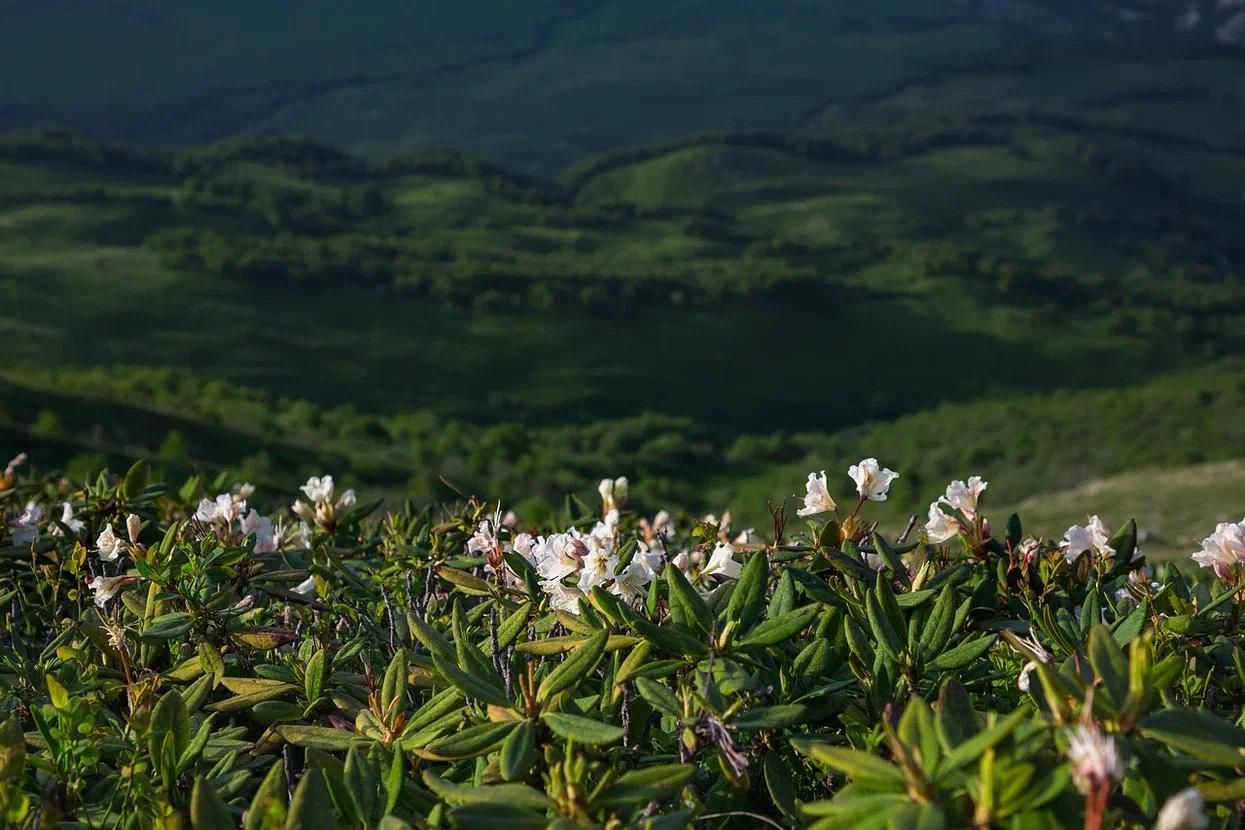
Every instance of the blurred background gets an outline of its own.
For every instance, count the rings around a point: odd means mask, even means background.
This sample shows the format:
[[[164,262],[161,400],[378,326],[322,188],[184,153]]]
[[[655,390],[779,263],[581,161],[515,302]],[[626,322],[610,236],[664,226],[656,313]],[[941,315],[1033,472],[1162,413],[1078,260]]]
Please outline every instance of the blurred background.
[[[476,496],[504,500],[535,520],[605,476],[628,475],[636,509],[732,510],[736,527],[770,527],[765,505],[802,492],[807,471],[826,468],[848,493],[847,466],[867,454],[898,471],[888,522],[922,511],[951,477],[986,476],[992,514],[1020,505],[1036,528],[1057,536],[1091,504],[1113,527],[1136,515],[1151,553],[1191,550],[1208,526],[1245,513],[1245,0],[768,0],[459,0],[245,0],[0,0],[0,435],[38,468],[78,472],[152,456],[171,478],[229,470],[276,494],[321,471],[389,499]]]

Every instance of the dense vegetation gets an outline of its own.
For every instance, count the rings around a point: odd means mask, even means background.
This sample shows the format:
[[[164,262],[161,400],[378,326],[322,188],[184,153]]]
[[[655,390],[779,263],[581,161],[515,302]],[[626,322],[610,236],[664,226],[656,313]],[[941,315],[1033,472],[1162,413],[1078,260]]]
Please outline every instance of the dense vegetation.
[[[631,510],[626,479],[601,481],[598,506],[574,499],[546,525],[473,501],[377,513],[369,493],[343,489],[330,475],[309,478],[292,506],[261,515],[264,494],[252,486],[193,478],[175,487],[151,482],[145,461],[120,476],[28,478],[23,455],[10,462],[0,483],[5,543],[0,549],[0,812],[13,827],[378,828],[789,827],[1227,830],[1240,822],[1245,745],[1242,625],[1245,524],[1222,523],[1182,566],[1147,566],[1131,522],[1113,533],[1096,517],[1056,538],[1028,535],[1018,516],[987,518],[984,480],[955,481],[928,507],[928,521],[898,537],[873,531],[873,509],[903,477],[867,458],[850,468],[854,491],[823,474],[809,474],[798,517],[776,504],[770,531],[734,539],[716,519],[688,525]]]
[[[938,482],[975,469],[995,469],[992,497],[1002,505],[1083,485],[1113,474],[1236,459],[1245,440],[1245,366],[1234,362],[1137,386],[941,406],[892,421],[853,427],[827,434],[790,432],[742,435],[679,418],[651,414],[578,426],[534,427],[511,421],[482,426],[423,411],[384,416],[343,406],[328,409],[166,369],[9,371],[0,384],[0,428],[12,445],[27,448],[43,467],[54,463],[79,476],[107,462],[118,467],[149,458],[170,476],[228,471],[246,480],[290,494],[305,477],[327,467],[351,470],[348,482],[398,502],[408,497],[426,501],[471,494],[503,498],[537,521],[551,516],[569,492],[586,499],[585,485],[600,468],[621,471],[632,480],[632,502],[643,509],[675,508],[693,513],[732,511],[737,527],[767,525],[764,505],[788,497],[803,468],[846,469],[859,445],[882,446],[905,474],[877,515],[896,527],[921,508],[924,493]],[[1207,518],[1227,518],[1239,510],[1240,486],[1224,484],[1216,493],[1198,495],[1186,520],[1163,527],[1155,509],[1141,518],[1149,548],[1177,551]],[[1165,488],[1154,482],[1161,501],[1182,505],[1188,484]]]

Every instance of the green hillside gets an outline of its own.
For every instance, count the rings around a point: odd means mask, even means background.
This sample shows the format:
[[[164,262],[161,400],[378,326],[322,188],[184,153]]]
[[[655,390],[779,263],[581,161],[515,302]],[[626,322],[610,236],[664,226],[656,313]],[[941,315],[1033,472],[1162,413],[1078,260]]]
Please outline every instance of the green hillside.
[[[296,133],[370,152],[434,145],[461,147],[547,174],[587,154],[703,129],[800,128],[824,108],[849,106],[961,71],[1043,73],[1075,54],[1108,52],[1137,56],[1237,53],[1245,34],[1238,5],[1202,2],[1195,22],[1185,0],[1129,0],[1107,3],[1054,0],[872,0],[778,0],[762,4],[731,0],[536,0],[519,4],[485,0],[448,4],[424,0],[373,0],[361,7],[318,0],[226,0],[170,3],[147,0],[102,4],[70,0],[3,0],[0,4],[0,129],[63,125],[107,137],[167,145],[194,144],[236,135]]]
[[[654,411],[736,431],[827,430],[990,394],[1128,383],[1242,349],[1240,208],[1183,183],[1120,144],[1099,142],[1053,128],[1019,125],[989,134],[917,131],[880,146],[831,131],[815,139],[772,133],[712,134],[587,162],[552,184],[453,153],[423,153],[376,165],[298,139],[236,142],[173,153],[138,151],[59,133],[13,135],[0,141],[0,324],[10,334],[0,351],[8,365],[83,367],[114,364],[171,366],[332,406],[346,401],[381,414],[421,407],[478,424],[516,419],[557,426]],[[696,394],[670,394],[685,379],[696,379]],[[951,370],[913,367],[915,353]]]

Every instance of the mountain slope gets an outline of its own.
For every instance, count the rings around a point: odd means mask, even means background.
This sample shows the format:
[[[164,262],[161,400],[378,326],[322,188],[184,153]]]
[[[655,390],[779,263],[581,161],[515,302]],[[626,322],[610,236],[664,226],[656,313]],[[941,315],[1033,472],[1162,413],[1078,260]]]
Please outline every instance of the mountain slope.
[[[424,0],[373,0],[363,9],[326,0],[233,0],[172,3],[138,0],[103,4],[81,0],[2,0],[0,9],[0,129],[67,125],[100,136],[171,145],[260,133],[298,133],[371,152],[430,145],[457,146],[546,174],[592,152],[696,130],[796,127],[827,105],[848,105],[960,69],[988,73],[1018,68],[1039,72],[1069,53],[1110,51],[1145,56],[1223,49],[1238,38],[1245,12],[1232,3],[1195,2],[1196,24],[1185,1],[1123,3],[885,0],[869,2],[782,0],[762,4],[733,0],[538,0],[520,4],[483,0],[448,4]]]

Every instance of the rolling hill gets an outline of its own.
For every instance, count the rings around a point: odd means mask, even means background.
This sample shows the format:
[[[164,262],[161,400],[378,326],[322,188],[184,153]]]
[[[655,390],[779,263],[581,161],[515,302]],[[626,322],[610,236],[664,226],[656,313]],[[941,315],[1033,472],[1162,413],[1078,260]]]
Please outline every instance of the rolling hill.
[[[706,129],[800,129],[826,110],[853,105],[957,73],[1042,74],[1076,55],[1107,53],[1142,60],[1237,53],[1245,35],[1245,8],[1230,0],[1129,0],[1106,3],[1059,0],[875,0],[871,2],[780,0],[762,4],[731,0],[537,0],[520,4],[481,0],[450,4],[421,0],[372,0],[361,6],[314,0],[228,0],[169,3],[139,0],[103,4],[80,0],[5,0],[0,3],[0,129],[65,126],[105,137],[166,146],[194,144],[240,135],[297,133],[375,154],[429,145],[458,147],[547,175],[587,154]]]

